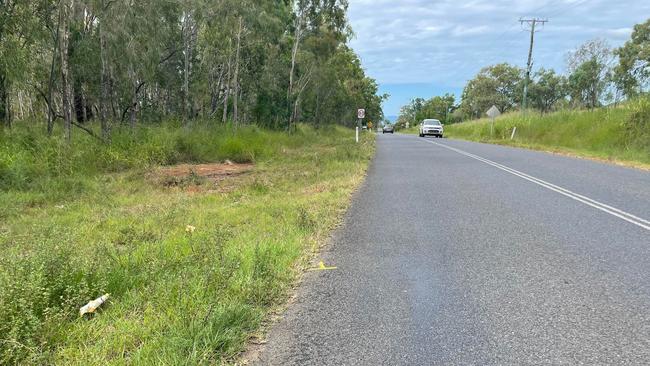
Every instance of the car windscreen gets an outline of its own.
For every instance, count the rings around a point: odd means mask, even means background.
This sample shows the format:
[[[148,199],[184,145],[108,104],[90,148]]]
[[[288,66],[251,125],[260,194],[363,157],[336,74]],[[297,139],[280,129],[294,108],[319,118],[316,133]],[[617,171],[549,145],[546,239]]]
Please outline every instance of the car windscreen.
[[[439,126],[442,124],[438,121],[424,121],[424,125],[427,126]]]

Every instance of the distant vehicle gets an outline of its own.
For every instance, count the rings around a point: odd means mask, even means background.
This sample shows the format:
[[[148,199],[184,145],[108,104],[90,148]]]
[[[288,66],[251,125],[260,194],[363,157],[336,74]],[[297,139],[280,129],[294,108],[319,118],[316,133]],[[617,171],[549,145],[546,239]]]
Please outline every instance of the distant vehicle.
[[[434,136],[439,138],[443,138],[444,134],[444,128],[442,124],[439,120],[433,119],[426,119],[420,124],[419,131],[419,136],[422,137],[429,135]]]
[[[394,134],[394,126],[389,124],[388,124],[383,127],[382,132],[383,134],[388,133]]]

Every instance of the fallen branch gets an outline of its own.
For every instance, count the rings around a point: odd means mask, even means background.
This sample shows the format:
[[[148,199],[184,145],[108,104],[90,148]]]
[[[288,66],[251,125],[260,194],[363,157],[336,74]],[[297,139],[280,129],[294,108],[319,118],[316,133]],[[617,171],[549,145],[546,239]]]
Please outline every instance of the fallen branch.
[[[89,134],[91,136],[103,142],[106,142],[101,137],[97,135],[90,129],[74,121],[72,121],[72,124],[77,127],[83,130]]]

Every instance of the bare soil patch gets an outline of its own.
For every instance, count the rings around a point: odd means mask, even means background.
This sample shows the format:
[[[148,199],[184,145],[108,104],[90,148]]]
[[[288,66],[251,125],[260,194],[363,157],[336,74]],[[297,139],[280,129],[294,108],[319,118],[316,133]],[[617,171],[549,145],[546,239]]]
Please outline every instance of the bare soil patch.
[[[155,175],[162,184],[167,187],[187,187],[187,188],[205,185],[213,185],[229,178],[237,177],[252,171],[254,165],[250,163],[241,164],[233,163],[228,161],[224,163],[200,164],[184,164],[158,168]]]

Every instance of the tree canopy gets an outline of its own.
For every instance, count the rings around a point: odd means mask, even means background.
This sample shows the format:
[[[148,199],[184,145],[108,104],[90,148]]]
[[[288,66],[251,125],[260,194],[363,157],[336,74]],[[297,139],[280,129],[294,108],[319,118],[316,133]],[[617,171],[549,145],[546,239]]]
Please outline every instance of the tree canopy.
[[[291,128],[296,122],[354,124],[356,108],[365,108],[370,119],[381,120],[383,116],[377,83],[365,74],[358,57],[347,45],[352,32],[347,20],[347,0],[262,0],[258,1],[158,0],[62,0],[8,1],[0,8],[0,120],[9,126],[14,119],[46,120],[50,132],[57,120],[64,120],[67,126],[76,126],[92,133],[86,122],[97,120],[101,122],[102,138],[109,140],[111,127],[120,124],[154,123],[166,119],[177,119],[189,126],[195,119],[208,118],[237,124],[252,123],[275,128]]]
[[[521,100],[521,93],[523,77],[523,69],[506,63],[502,63],[483,68],[476,77],[470,80],[465,87],[462,94],[462,103],[461,107],[466,114],[470,116],[480,116],[493,105],[496,105],[503,113],[513,109],[518,106]]]
[[[650,81],[650,18],[646,22],[635,25],[630,40],[626,42],[624,46],[618,48],[615,52],[620,61],[615,70],[615,80],[619,88],[628,96],[634,96],[647,90],[648,84]]]

